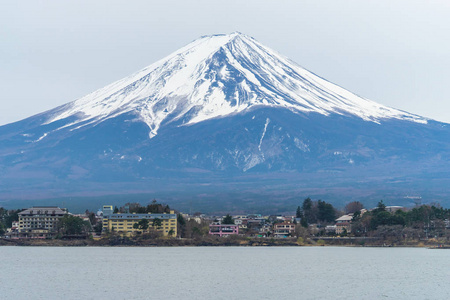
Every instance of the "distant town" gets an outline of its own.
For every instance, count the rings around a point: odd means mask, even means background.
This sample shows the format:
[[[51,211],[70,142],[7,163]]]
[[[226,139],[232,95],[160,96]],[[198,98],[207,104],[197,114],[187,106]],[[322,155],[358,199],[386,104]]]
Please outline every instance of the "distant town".
[[[348,203],[343,210],[336,209],[329,203],[320,200],[314,201],[307,197],[290,215],[230,214],[217,216],[200,213],[188,214],[175,210],[154,200],[147,205],[136,203],[127,203],[120,207],[107,205],[95,212],[87,211],[82,214],[72,214],[67,209],[54,206],[34,206],[26,209],[8,210],[0,207],[0,229],[1,245],[156,245],[296,245],[300,246],[317,245],[390,246],[421,246],[448,247],[450,239],[450,210],[436,205],[418,205],[412,209],[399,206],[386,206],[381,200],[375,208],[366,208],[358,201]]]

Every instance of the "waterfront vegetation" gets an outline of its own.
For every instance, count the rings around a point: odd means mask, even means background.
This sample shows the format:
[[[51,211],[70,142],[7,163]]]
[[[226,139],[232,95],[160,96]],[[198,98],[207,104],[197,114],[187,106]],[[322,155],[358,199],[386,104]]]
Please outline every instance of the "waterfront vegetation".
[[[18,213],[23,210],[22,209],[14,210],[7,210],[2,207],[0,207],[0,236],[4,234],[5,233],[7,228],[11,228],[12,224],[14,221],[18,221]]]

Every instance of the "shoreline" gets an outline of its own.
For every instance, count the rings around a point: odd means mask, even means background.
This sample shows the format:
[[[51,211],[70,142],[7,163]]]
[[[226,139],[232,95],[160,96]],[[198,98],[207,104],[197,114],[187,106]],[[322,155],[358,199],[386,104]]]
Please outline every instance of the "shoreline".
[[[418,248],[441,249],[450,249],[450,245],[437,243],[433,241],[424,243],[424,241],[404,243],[387,243],[380,240],[375,243],[356,243],[350,242],[328,240],[324,243],[310,240],[304,243],[300,243],[295,239],[245,238],[225,238],[179,239],[174,238],[168,239],[155,239],[135,240],[119,238],[115,239],[108,239],[104,238],[99,240],[87,239],[68,240],[46,239],[0,239],[0,246],[21,246],[26,247],[30,246],[43,247],[328,247],[332,246],[337,247],[399,248]],[[324,241],[319,239],[317,241]]]

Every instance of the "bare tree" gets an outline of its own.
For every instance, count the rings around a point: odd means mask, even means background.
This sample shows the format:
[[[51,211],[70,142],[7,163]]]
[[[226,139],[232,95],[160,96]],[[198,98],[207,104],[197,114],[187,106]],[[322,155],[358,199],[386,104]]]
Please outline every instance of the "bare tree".
[[[363,204],[358,201],[354,201],[349,203],[345,206],[345,211],[348,215],[350,213],[354,213],[358,211],[359,211],[364,208]]]

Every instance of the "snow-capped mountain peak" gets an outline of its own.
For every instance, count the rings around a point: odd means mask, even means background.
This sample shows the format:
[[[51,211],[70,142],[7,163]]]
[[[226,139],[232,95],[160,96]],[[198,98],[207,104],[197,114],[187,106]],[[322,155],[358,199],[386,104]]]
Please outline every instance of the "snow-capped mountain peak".
[[[192,124],[213,118],[239,113],[254,106],[265,106],[282,107],[295,112],[313,112],[325,115],[334,114],[353,115],[367,121],[378,122],[387,118],[403,119],[426,124],[426,119],[382,105],[360,97],[311,73],[285,57],[266,47],[247,35],[237,32],[229,34],[223,34],[201,37],[175,52],[132,75],[113,83],[86,96],[56,109],[47,123],[75,116],[76,121],[64,126],[74,130],[88,124],[95,124],[125,113],[133,113],[148,125],[150,138],[156,136],[162,124],[176,122],[183,124]]]

